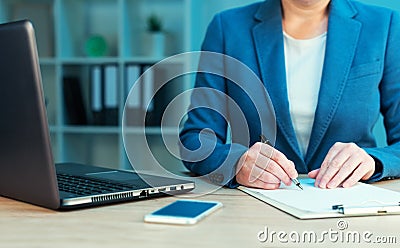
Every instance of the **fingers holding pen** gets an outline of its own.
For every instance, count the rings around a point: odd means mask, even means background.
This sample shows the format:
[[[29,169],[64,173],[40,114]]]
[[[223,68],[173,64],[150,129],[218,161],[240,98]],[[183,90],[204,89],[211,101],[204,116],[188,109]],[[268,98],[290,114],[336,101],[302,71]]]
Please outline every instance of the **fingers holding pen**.
[[[237,171],[236,176],[236,181],[242,185],[246,186],[251,187],[266,189],[275,189],[279,188],[280,184],[280,180],[276,176],[269,172],[255,165],[255,161],[260,154],[257,146],[251,148],[242,155],[238,162],[236,170]]]
[[[273,175],[280,181],[287,185],[290,185],[291,181],[289,177],[285,172],[280,165],[270,158],[269,158],[262,154],[260,154],[257,158],[254,165],[252,173],[253,176],[257,176],[254,173],[260,170],[256,170],[256,168],[260,169]]]
[[[263,148],[261,151],[262,154],[272,160],[282,168],[287,175],[291,178],[297,178],[298,174],[295,168],[295,164],[284,155],[283,153],[272,146],[268,144],[262,143],[263,144]]]
[[[269,145],[264,143],[260,143],[261,148],[260,151],[260,156],[258,156],[255,165],[273,174],[274,175],[287,185],[291,185],[291,178],[295,178],[298,176],[296,171],[294,167],[294,163],[286,158],[286,156],[278,150],[273,147]]]
[[[285,155],[276,149],[269,145],[261,142],[257,142],[244,154],[243,154],[238,163],[236,180],[241,184],[254,187],[270,189],[274,189],[279,187],[281,181],[287,185],[291,185],[291,178],[297,178],[297,173],[292,162],[287,159]]]

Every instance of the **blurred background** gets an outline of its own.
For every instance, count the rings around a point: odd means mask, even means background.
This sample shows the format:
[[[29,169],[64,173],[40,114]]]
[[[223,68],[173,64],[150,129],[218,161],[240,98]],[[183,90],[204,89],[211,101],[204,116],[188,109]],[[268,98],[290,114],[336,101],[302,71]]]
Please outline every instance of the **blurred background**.
[[[56,162],[77,162],[101,165],[112,168],[131,169],[131,164],[126,154],[121,131],[123,111],[125,104],[131,113],[146,113],[146,136],[151,150],[162,165],[172,171],[180,171],[184,170],[180,161],[166,151],[161,136],[160,121],[163,109],[175,95],[193,86],[193,76],[189,76],[178,78],[159,91],[155,96],[149,110],[144,104],[155,87],[152,77],[147,78],[143,88],[126,103],[126,98],[132,85],[141,74],[151,66],[166,57],[180,53],[199,50],[207,27],[214,14],[222,10],[257,2],[253,0],[0,0],[0,23],[23,19],[31,19],[35,28],[54,156]],[[147,149],[143,143],[135,141],[135,135],[140,135],[142,130],[137,119],[128,120],[130,128],[129,134],[133,141],[130,145],[130,149]],[[400,0],[359,0],[363,2],[387,7],[400,11]],[[380,147],[386,143],[381,119],[375,129]],[[176,128],[163,129],[163,134],[170,136],[171,147],[176,147],[177,137]],[[164,73],[173,73],[185,67],[186,61],[175,61]],[[135,157],[133,163],[146,163],[151,160],[146,155]],[[182,109],[187,107],[184,103]]]

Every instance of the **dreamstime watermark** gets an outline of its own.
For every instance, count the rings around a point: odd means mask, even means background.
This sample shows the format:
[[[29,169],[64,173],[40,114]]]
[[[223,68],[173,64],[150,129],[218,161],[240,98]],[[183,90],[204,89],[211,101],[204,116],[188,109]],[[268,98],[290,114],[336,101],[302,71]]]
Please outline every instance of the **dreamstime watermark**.
[[[258,232],[257,237],[260,242],[265,243],[272,243],[276,242],[283,243],[324,243],[328,242],[333,243],[351,243],[358,244],[362,243],[369,244],[397,244],[398,240],[396,236],[388,236],[376,235],[372,232],[367,230],[365,231],[354,231],[348,230],[349,224],[346,220],[339,220],[337,223],[336,228],[330,228],[326,230],[318,232],[312,231],[301,231],[303,232],[293,231],[289,232],[283,231],[277,231],[271,230],[266,226],[263,231]]]
[[[200,51],[178,54],[167,58],[148,68],[133,84],[126,99],[122,119],[122,132],[123,142],[127,157],[134,170],[171,178],[194,181],[196,186],[189,197],[211,193],[230,181],[235,175],[235,164],[238,158],[237,154],[251,143],[250,134],[250,127],[267,136],[273,144],[276,138],[276,124],[275,113],[271,100],[263,83],[250,67],[235,58],[219,53]],[[176,173],[170,167],[170,161],[182,160],[189,167],[197,166],[200,171],[198,176]],[[181,137],[182,125],[189,117],[198,123],[196,127],[190,127]],[[196,88],[189,87],[188,79],[195,74]],[[199,168],[199,162],[210,160],[208,169]],[[153,187],[154,182],[146,177],[141,178]],[[254,178],[259,177],[261,172],[254,170]],[[241,91],[240,95],[227,93],[232,91]],[[208,126],[215,122],[215,131]],[[155,130],[155,125],[161,129]],[[146,162],[142,163],[143,157]]]

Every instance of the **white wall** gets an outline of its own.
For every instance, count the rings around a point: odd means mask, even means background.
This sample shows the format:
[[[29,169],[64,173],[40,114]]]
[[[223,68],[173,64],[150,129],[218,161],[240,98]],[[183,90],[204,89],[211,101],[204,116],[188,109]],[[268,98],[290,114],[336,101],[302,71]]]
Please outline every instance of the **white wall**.
[[[192,24],[192,37],[191,35],[192,44],[191,46],[192,50],[199,50],[206,31],[208,25],[214,15],[219,12],[226,9],[247,5],[253,3],[261,1],[259,0],[193,0],[192,14],[195,18]],[[356,0],[362,2],[381,6],[391,8],[395,10],[400,11],[400,0]]]

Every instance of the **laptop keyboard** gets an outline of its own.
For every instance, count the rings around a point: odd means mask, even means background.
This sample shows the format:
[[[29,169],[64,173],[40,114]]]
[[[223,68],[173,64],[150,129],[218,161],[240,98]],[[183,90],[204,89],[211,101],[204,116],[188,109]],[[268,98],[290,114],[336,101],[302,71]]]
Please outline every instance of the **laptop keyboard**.
[[[88,195],[105,194],[110,193],[130,190],[134,189],[136,185],[111,182],[104,180],[90,178],[78,176],[63,174],[57,174],[57,178],[58,182],[59,190],[62,191],[79,195],[83,196]]]

